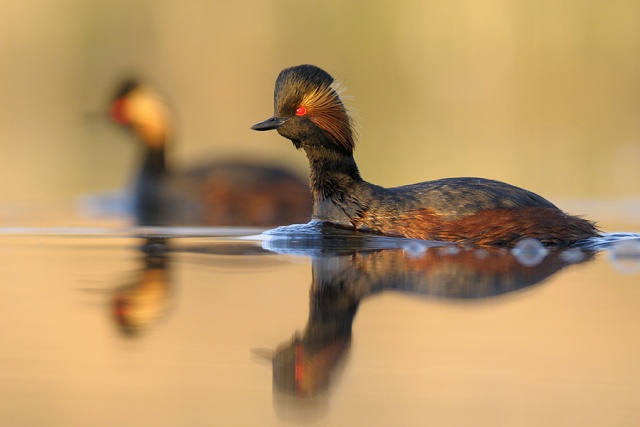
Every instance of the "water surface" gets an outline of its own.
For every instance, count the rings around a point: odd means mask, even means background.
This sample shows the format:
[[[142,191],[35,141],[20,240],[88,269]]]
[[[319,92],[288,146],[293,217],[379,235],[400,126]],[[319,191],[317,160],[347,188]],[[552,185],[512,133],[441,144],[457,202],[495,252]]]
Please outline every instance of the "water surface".
[[[540,252],[530,246],[517,251],[475,249],[399,239],[358,235],[305,227],[260,234],[257,230],[186,229],[4,229],[0,236],[1,284],[0,418],[10,425],[82,426],[89,425],[289,425],[295,423],[321,425],[636,425],[640,420],[640,345],[637,332],[640,321],[640,260],[637,235],[613,235],[576,249]]]

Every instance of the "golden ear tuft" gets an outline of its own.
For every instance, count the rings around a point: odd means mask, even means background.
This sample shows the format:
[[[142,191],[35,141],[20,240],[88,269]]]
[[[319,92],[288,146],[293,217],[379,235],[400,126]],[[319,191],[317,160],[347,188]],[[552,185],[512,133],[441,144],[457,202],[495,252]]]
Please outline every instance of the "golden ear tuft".
[[[334,142],[345,151],[352,152],[355,146],[354,137],[353,123],[346,110],[341,100],[339,95],[345,88],[341,85],[334,82],[333,84],[320,87],[303,96],[300,105],[306,108],[309,118],[319,127],[328,133]]]

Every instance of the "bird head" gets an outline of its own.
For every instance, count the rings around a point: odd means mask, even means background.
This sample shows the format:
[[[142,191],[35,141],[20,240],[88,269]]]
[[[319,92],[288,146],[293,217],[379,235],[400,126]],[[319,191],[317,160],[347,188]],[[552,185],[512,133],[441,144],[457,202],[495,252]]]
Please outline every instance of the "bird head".
[[[131,128],[138,136],[144,144],[151,148],[160,148],[165,144],[170,132],[170,114],[163,99],[152,89],[134,80],[128,80],[120,86],[111,105],[111,118],[118,124]]]
[[[283,136],[291,140],[297,148],[308,148],[312,145],[322,145],[326,148],[337,149],[344,152],[352,153],[355,146],[353,122],[340,98],[341,88],[331,75],[316,66],[310,65],[301,65],[282,70],[276,81],[274,96],[274,116],[253,126],[252,129],[260,131],[276,129]]]

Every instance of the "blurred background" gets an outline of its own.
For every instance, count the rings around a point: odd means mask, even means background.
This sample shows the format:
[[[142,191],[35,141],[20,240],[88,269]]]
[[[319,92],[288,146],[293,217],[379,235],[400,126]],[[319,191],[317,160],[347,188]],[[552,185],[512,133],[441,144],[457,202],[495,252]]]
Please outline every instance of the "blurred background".
[[[0,204],[53,203],[94,192],[127,187],[139,154],[131,136],[109,122],[106,112],[116,86],[124,77],[136,75],[158,88],[169,100],[178,120],[177,141],[171,152],[178,164],[185,167],[205,157],[251,157],[277,162],[307,174],[306,157],[276,133],[255,133],[249,126],[272,115],[274,79],[282,68],[308,62],[324,68],[347,86],[347,106],[358,114],[359,142],[355,155],[364,178],[379,185],[392,186],[452,176],[480,176],[502,180],[542,194],[570,212],[599,217],[602,206],[613,203],[617,212],[637,218],[640,183],[640,2],[633,0],[444,1],[398,0],[393,2],[341,1],[304,2],[288,0],[241,2],[142,0],[79,1],[4,0],[0,42]]]

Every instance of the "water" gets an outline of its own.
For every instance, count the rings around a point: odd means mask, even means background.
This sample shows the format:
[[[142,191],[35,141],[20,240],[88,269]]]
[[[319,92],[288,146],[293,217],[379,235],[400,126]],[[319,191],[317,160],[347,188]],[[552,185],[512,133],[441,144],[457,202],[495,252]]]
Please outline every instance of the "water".
[[[640,339],[640,235],[611,235],[588,242],[580,249],[546,251],[529,242],[512,251],[462,248],[452,245],[352,234],[313,225],[271,231],[264,235],[252,229],[4,228],[0,235],[0,312],[0,418],[2,425],[25,426],[328,425],[637,425],[640,420]]]

